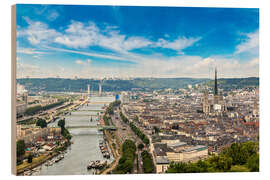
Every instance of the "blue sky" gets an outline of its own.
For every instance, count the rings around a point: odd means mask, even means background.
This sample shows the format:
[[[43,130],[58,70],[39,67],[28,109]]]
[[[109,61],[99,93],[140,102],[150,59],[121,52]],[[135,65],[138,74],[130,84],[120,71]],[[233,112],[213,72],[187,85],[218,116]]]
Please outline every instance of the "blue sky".
[[[105,6],[89,6],[69,5],[65,6],[57,5],[17,5],[17,77],[55,77],[72,78],[76,76],[83,78],[128,77],[201,77],[208,78],[213,76],[213,68],[217,66],[220,77],[247,77],[259,75],[259,9],[235,8],[199,8],[177,7],[149,7]]]

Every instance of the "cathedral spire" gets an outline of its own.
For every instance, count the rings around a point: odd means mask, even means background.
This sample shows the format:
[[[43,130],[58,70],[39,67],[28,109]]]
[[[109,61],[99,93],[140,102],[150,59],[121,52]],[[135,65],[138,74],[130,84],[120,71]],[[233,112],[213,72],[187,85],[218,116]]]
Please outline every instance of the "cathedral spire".
[[[217,82],[217,68],[215,68],[215,84],[214,91],[214,95],[218,95],[218,91]]]

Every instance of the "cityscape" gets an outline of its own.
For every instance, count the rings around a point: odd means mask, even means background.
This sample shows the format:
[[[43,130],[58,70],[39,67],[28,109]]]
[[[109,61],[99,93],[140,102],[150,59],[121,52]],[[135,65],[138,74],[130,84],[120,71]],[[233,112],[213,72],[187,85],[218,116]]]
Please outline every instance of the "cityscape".
[[[223,172],[259,172],[259,126],[260,122],[259,81],[258,9],[230,8],[131,7],[43,5],[17,5],[17,29],[16,128],[16,152],[17,160],[16,171],[18,176],[60,175],[145,174]],[[71,18],[67,16],[71,9],[79,14]],[[213,17],[203,24],[199,21]],[[182,22],[170,24],[180,18]],[[148,18],[149,13],[154,15]],[[98,11],[102,16],[97,16]],[[235,35],[231,30],[236,30]],[[143,16],[136,14],[140,12]]]

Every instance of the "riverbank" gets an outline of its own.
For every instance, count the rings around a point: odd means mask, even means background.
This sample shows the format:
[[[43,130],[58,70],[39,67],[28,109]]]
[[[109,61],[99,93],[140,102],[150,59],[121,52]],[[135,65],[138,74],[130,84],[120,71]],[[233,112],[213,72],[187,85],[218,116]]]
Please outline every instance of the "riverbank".
[[[16,169],[17,175],[21,175],[26,171],[32,170],[33,169],[39,166],[40,166],[47,161],[50,160],[55,157],[62,153],[69,147],[71,143],[68,143],[68,145],[65,145],[65,143],[59,147],[55,148],[57,149],[61,149],[61,152],[60,150],[58,151],[51,152],[47,155],[42,155],[38,157],[34,158],[33,157],[32,163],[25,162],[17,166]]]
[[[30,170],[32,170],[32,169],[42,165],[44,163],[49,160],[50,160],[55,157],[59,155],[60,154],[55,152],[51,154],[50,154],[47,156],[43,155],[37,158],[33,158],[33,159],[32,163],[30,163],[25,162],[22,164],[18,166],[17,167],[17,175],[22,175],[23,172]],[[26,163],[26,165],[24,164]]]
[[[109,132],[105,130],[104,133],[104,134],[106,138],[110,148],[114,157],[114,161],[110,164],[108,168],[101,172],[99,173],[102,174],[106,174],[113,170],[117,165],[121,156],[121,153],[119,141],[117,141],[117,137],[115,135],[116,140],[116,144],[115,144],[112,139],[113,139],[110,133],[111,132]],[[113,146],[113,142],[115,145],[115,147]]]
[[[93,168],[87,170],[87,167],[91,161],[101,161],[99,162],[107,161],[107,166],[102,171],[104,171],[118,162],[117,156],[118,154],[116,146],[116,142],[114,138],[114,134],[109,133],[109,131],[105,132],[101,134],[98,128],[73,128],[69,130],[72,137],[72,144],[62,160],[56,161],[58,158],[54,152],[61,151],[58,145],[57,151],[54,149],[50,151],[44,151],[48,154],[39,154],[41,155],[45,155],[37,159],[33,158],[33,163],[29,163],[25,162],[24,166],[20,166],[18,169],[18,173],[26,175],[73,175],[80,174],[84,175],[97,174],[101,174],[100,170]],[[65,116],[65,126],[74,126],[78,125],[83,126],[96,126],[97,122],[99,114],[104,108],[104,104],[92,104],[89,100],[88,104],[83,105],[79,105],[75,108],[73,108],[72,113]],[[98,101],[111,101],[115,97],[105,98],[100,97],[91,99],[93,102]],[[54,127],[58,126],[58,123],[61,118],[58,118],[57,120],[49,124],[50,127]],[[102,140],[106,146],[104,145],[102,149],[99,145]],[[101,153],[105,150],[103,149],[107,150],[107,153]],[[110,138],[107,133],[111,134]],[[105,144],[104,139],[106,142]]]

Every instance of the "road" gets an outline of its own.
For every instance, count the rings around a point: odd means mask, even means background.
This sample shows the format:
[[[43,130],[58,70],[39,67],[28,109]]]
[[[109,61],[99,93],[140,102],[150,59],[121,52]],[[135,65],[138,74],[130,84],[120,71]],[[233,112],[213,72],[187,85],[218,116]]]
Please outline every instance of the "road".
[[[110,116],[112,117],[112,121],[113,123],[117,128],[116,134],[120,141],[120,144],[125,143],[123,142],[127,139],[130,139],[134,141],[136,145],[137,148],[138,146],[138,144],[143,143],[141,139],[133,132],[129,125],[123,122],[120,116],[120,111],[118,107],[115,111],[114,115]],[[134,166],[133,173],[137,173],[142,174],[143,172],[141,154],[140,156],[140,152],[137,152],[138,155],[139,169],[137,169],[137,164],[136,166],[137,161],[135,159],[134,163]]]
[[[113,154],[115,159],[113,163],[112,162],[111,167],[102,172],[101,174],[106,174],[115,169],[118,164],[119,160],[121,157],[119,144],[115,142],[114,142],[116,145],[116,152],[112,146],[113,141],[110,135],[108,133],[106,134],[107,140],[108,142]]]
[[[146,151],[152,156],[152,160],[153,158],[153,153],[150,149],[150,146],[145,146],[141,152],[139,153],[138,154],[139,162],[142,162],[140,163],[139,164],[139,173],[143,173],[143,168],[142,164],[143,166],[141,155],[140,153],[145,150]],[[143,126],[143,125],[136,121],[133,121],[133,124],[139,129],[140,129],[141,132],[147,136],[150,142],[148,143],[150,144],[152,143],[150,135],[146,132]],[[144,144],[141,140],[140,138],[135,135],[138,140],[136,140],[136,144],[138,145],[140,143]],[[123,109],[122,112],[128,119],[130,119],[127,115]],[[156,166],[154,160],[153,161],[154,165],[154,170]],[[154,171],[155,173],[155,170]]]
[[[40,117],[48,115],[50,116],[49,120],[46,121],[49,122],[52,120],[53,114],[55,114],[55,113],[57,109],[63,107],[67,105],[67,103],[62,104],[64,105],[57,106],[48,110],[44,111],[41,113],[30,116],[25,116],[21,118],[17,118],[17,122],[19,122],[27,120],[27,119]],[[78,106],[85,104],[88,101],[86,100],[80,103],[74,104],[66,107],[66,109],[70,110],[75,107]]]
[[[118,164],[119,160],[121,157],[122,156],[118,156],[112,164],[112,166],[111,167],[107,169],[103,172],[100,174],[106,174],[115,169]]]

